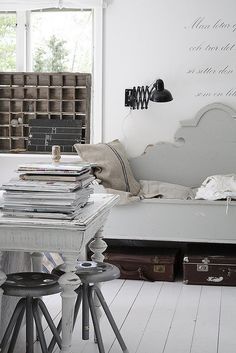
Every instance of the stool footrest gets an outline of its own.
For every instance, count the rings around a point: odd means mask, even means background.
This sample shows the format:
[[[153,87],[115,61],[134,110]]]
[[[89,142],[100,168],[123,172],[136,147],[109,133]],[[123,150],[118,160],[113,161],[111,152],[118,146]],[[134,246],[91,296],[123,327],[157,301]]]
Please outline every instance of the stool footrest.
[[[33,320],[35,323],[36,329],[39,342],[41,347],[42,353],[52,353],[54,345],[55,346],[56,342],[61,350],[61,338],[58,330],[55,326],[51,317],[43,301],[39,298],[29,298],[21,298],[16,306],[6,330],[4,335],[0,344],[0,349],[1,353],[13,353],[15,346],[19,333],[25,311],[26,313],[26,353],[33,353],[33,344],[34,340],[33,327]],[[49,345],[47,348],[47,345],[42,326],[40,312],[44,316],[53,335],[53,339],[55,340],[53,347]],[[8,347],[10,336],[11,338],[9,349]]]

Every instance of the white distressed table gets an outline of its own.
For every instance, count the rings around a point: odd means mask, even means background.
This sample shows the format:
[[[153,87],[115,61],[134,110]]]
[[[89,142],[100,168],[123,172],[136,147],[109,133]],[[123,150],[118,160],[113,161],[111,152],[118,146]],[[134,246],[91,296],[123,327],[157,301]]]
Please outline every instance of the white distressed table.
[[[65,267],[65,273],[59,279],[59,283],[62,289],[62,344],[61,353],[71,353],[73,313],[76,297],[75,289],[80,285],[80,279],[74,273],[76,261],[80,253],[84,251],[86,244],[93,239],[89,246],[93,254],[92,259],[95,261],[103,261],[103,253],[107,247],[106,243],[102,240],[102,228],[112,207],[118,202],[119,198],[118,196],[106,194],[93,194],[80,217],[76,220],[71,221],[55,220],[44,220],[0,217],[0,264],[4,251],[20,251],[34,253],[36,258],[38,253],[46,251],[63,253]],[[4,283],[6,276],[2,269],[0,269],[0,286]],[[0,309],[1,307],[3,291],[0,287]]]

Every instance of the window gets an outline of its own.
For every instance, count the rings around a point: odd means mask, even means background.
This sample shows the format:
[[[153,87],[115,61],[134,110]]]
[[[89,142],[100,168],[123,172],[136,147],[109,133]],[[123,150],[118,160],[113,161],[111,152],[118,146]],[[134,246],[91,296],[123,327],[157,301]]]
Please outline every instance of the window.
[[[82,72],[91,73],[93,57],[93,14],[92,10],[75,10],[77,9],[61,10],[54,9],[20,13],[0,13],[0,71],[9,71],[24,71],[59,71]],[[17,42],[19,44],[17,50]]]
[[[85,110],[90,115],[90,109],[87,105],[91,95],[87,93],[92,83],[86,85],[81,98],[80,87],[76,86],[69,92],[70,85],[65,84],[66,73],[86,73],[90,83],[92,74],[93,79],[92,96],[93,96],[92,119],[84,115],[82,123],[83,135],[81,142],[96,142],[101,141],[101,133],[102,109],[101,105],[102,79],[102,72],[101,68],[102,62],[102,22],[103,0],[92,0],[92,9],[53,9],[22,11],[0,13],[0,48],[4,48],[0,61],[0,78],[5,79],[4,72],[10,72],[11,80],[17,81],[17,74],[23,74],[23,83],[17,84],[14,90],[15,85],[12,81],[5,84],[0,81],[0,152],[17,151],[29,151],[30,131],[31,120],[41,118],[55,121],[64,119],[69,123],[72,113],[74,121],[82,116]],[[63,72],[61,89],[54,89],[52,81],[45,85],[45,89],[37,89],[39,84],[32,85],[31,94],[26,85],[27,72],[43,72]],[[0,5],[0,10],[8,5],[8,1],[3,1]],[[41,150],[37,148],[37,152],[49,150],[44,148]],[[31,111],[24,109],[28,106],[32,107]],[[72,107],[86,107],[81,110]],[[49,75],[49,81],[53,79],[53,75]],[[69,147],[63,151],[72,151]],[[73,92],[72,99],[69,93]],[[88,94],[85,100],[84,93]],[[34,104],[28,102],[32,99]],[[92,130],[89,137],[87,133]],[[76,5],[81,1],[75,1]],[[40,99],[46,100],[40,103]],[[24,4],[23,0],[18,3]],[[17,122],[17,126],[12,126]],[[7,141],[10,137],[11,141]]]
[[[5,14],[1,13],[0,16],[0,67],[0,71],[15,71],[16,69],[16,14],[14,13]]]
[[[48,11],[32,12],[30,21],[31,35],[30,34],[31,42],[32,64],[33,71],[49,71],[47,72],[54,71],[82,72],[91,73],[92,67],[92,11],[61,10],[55,11]]]

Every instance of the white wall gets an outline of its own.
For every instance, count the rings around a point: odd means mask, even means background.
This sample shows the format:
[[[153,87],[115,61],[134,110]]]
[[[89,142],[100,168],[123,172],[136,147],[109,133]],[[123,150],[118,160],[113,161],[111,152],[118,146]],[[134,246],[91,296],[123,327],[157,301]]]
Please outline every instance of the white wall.
[[[112,0],[105,12],[105,19],[104,34],[105,38],[104,67],[104,140],[108,141],[119,137],[128,149],[128,154],[133,156],[142,153],[147,144],[165,140],[171,141],[178,126],[179,120],[192,118],[202,106],[214,102],[222,102],[236,109],[236,20],[235,16],[236,8],[235,0],[218,1],[214,0]],[[148,110],[134,110],[129,116],[129,108],[124,107],[124,89],[139,85],[150,85],[156,78],[162,78],[174,97],[173,101],[169,103],[154,103],[150,102]]]
[[[103,138],[105,142],[118,138],[124,143],[130,156],[141,154],[147,145],[159,141],[172,141],[180,120],[193,117],[202,106],[217,101],[227,104],[236,109],[236,16],[236,0],[228,0],[224,1],[212,0],[110,0],[109,5],[104,11],[105,16],[104,31],[104,88],[103,97],[104,111],[103,120],[104,124],[103,133]],[[136,85],[151,85],[156,78],[162,78],[174,97],[173,102],[161,104],[150,102],[148,110],[131,111],[124,106],[124,92],[126,88],[131,88]],[[0,184],[10,178],[17,167],[20,163],[46,159],[51,157],[28,156],[0,155]],[[219,72],[226,67],[233,72],[230,73]],[[208,44],[218,50],[206,50]],[[198,25],[194,24],[198,18],[204,19]],[[218,22],[221,26],[213,26]],[[232,91],[231,95],[226,93]]]

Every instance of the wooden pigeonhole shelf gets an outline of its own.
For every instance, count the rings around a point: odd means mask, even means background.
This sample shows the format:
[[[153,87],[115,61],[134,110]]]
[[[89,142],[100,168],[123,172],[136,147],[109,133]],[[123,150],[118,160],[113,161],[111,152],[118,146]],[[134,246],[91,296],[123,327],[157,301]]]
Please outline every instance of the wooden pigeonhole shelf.
[[[2,72],[0,75],[0,152],[22,152],[26,151],[43,152],[51,152],[51,146],[56,144],[61,146],[62,152],[74,152],[73,143],[90,143],[90,112],[91,90],[91,74],[82,73],[20,73]]]

